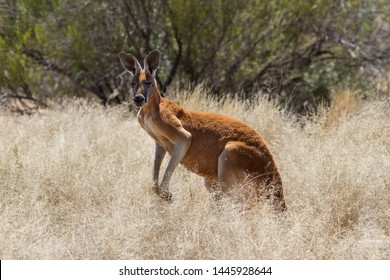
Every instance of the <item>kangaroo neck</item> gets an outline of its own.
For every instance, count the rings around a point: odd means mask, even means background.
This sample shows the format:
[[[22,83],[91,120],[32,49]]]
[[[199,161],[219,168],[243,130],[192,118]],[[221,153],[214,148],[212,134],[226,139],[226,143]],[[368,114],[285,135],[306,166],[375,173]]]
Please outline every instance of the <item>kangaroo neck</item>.
[[[154,89],[150,94],[147,102],[142,108],[143,112],[147,114],[152,114],[153,112],[157,112],[159,111],[159,107],[161,100],[161,96],[158,90],[156,89]]]

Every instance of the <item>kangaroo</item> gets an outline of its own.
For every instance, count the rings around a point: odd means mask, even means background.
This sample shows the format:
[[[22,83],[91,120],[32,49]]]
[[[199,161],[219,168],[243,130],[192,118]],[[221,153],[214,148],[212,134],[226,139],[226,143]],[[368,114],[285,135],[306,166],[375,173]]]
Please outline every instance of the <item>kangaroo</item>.
[[[262,195],[272,200],[273,207],[280,212],[286,210],[281,177],[273,156],[265,140],[256,130],[245,123],[227,116],[214,113],[193,111],[185,109],[164,97],[160,93],[155,77],[160,61],[160,55],[158,51],[152,51],[144,58],[144,69],[134,56],[123,52],[119,53],[119,58],[123,66],[131,75],[131,88],[134,103],[139,109],[137,116],[139,124],[155,141],[155,152],[153,172],[154,191],[163,199],[168,202],[172,202],[172,195],[169,190],[169,186],[172,175],[179,163],[191,171],[203,177],[205,181],[205,187],[212,193],[215,200],[220,201],[222,196],[234,193],[238,194],[239,201],[244,202],[244,209],[249,209],[258,203]],[[159,176],[161,164],[167,152],[171,155],[169,162],[161,182],[159,184]]]

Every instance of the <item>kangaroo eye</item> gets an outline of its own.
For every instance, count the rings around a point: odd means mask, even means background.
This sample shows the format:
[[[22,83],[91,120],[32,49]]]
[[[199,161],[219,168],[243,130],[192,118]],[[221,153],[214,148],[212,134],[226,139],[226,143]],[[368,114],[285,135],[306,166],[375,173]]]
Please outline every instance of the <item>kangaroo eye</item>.
[[[131,87],[135,87],[136,86],[136,82],[131,82]]]
[[[152,84],[152,82],[150,81],[145,81],[142,83],[146,86],[151,86]]]

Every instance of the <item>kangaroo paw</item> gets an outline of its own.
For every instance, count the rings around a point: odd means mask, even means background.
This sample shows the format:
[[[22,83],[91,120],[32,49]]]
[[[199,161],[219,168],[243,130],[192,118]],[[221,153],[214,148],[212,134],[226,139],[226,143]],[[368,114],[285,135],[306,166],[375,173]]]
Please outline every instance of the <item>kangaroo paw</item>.
[[[168,191],[164,191],[166,192],[161,192],[159,195],[163,200],[169,203],[172,203],[173,201],[172,194]]]

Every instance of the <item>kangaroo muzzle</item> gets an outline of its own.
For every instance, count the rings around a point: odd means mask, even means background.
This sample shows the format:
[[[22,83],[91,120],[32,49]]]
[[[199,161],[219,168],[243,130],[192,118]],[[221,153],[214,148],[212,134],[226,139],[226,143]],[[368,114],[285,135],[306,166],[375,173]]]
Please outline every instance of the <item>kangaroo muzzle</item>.
[[[141,94],[137,95],[133,98],[133,100],[134,102],[137,107],[141,107],[143,104],[147,102],[146,98]]]

